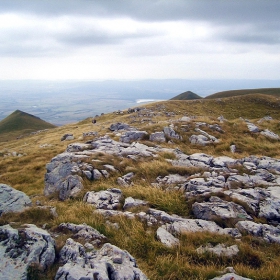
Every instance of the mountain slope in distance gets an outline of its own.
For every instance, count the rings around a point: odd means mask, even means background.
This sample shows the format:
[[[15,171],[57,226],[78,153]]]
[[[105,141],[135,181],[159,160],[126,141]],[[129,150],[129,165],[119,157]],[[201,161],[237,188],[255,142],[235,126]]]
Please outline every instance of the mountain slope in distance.
[[[186,92],[180,94],[170,99],[171,100],[189,100],[199,99],[203,98],[198,95],[190,91],[186,91]]]
[[[210,99],[221,98],[237,96],[252,94],[263,94],[267,95],[280,96],[280,88],[261,88],[257,89],[250,89],[232,90],[224,91],[213,94],[206,97],[204,98],[206,99]]]
[[[0,122],[0,142],[3,141],[9,140],[9,138],[13,138],[23,134],[45,129],[53,128],[56,126],[43,120],[38,117],[35,116],[24,112],[19,110],[16,110],[11,114],[1,121]]]

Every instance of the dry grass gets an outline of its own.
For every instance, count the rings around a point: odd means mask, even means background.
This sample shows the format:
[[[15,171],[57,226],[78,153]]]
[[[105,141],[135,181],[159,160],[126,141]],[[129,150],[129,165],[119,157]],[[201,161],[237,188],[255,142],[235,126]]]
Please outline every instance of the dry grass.
[[[107,225],[104,217],[94,213],[94,208],[82,201],[85,192],[89,190],[97,191],[115,187],[120,188],[116,182],[117,177],[134,171],[133,186],[121,189],[125,198],[130,196],[148,201],[150,207],[186,217],[191,217],[191,206],[194,200],[186,202],[181,191],[167,190],[163,187],[157,188],[151,186],[158,176],[177,174],[189,176],[204,170],[195,168],[174,167],[165,160],[175,159],[175,154],[168,152],[160,153],[157,158],[147,158],[136,161],[116,157],[104,154],[97,154],[88,160],[97,159],[101,161],[93,164],[95,168],[102,169],[104,164],[114,165],[118,172],[107,179],[91,182],[85,179],[84,184],[85,188],[78,197],[62,202],[55,197],[47,197],[43,196],[45,165],[55,156],[65,150],[68,144],[81,141],[94,140],[94,136],[82,139],[83,132],[96,131],[101,136],[109,133],[115,140],[119,140],[108,128],[112,122],[124,122],[150,133],[161,130],[166,126],[173,124],[177,132],[183,137],[182,141],[173,140],[173,143],[161,143],[161,147],[178,148],[186,154],[201,152],[216,156],[224,155],[239,158],[251,155],[280,157],[279,142],[268,139],[262,136],[249,133],[246,124],[239,117],[248,118],[262,129],[268,129],[280,135],[280,112],[275,97],[254,96],[256,97],[241,97],[241,101],[236,97],[220,100],[171,101],[147,105],[148,109],[155,110],[159,108],[161,114],[151,117],[153,123],[149,124],[137,113],[120,115],[108,114],[99,117],[95,125],[88,119],[78,123],[52,129],[46,132],[16,140],[0,143],[0,183],[4,183],[24,192],[31,197],[34,204],[38,200],[44,205],[56,207],[58,218],[51,216],[48,210],[39,210],[35,206],[22,213],[2,215],[0,219],[0,224],[15,222],[17,227],[24,223],[33,223],[39,226],[45,225],[52,231],[62,222],[85,223],[95,228],[105,235],[111,243],[130,252],[137,260],[140,268],[152,279],[211,279],[227,266],[234,266],[238,274],[254,279],[280,279],[279,263],[280,259],[279,255],[280,245],[268,244],[250,236],[243,237],[240,243],[227,236],[205,233],[185,234],[179,237],[181,246],[173,248],[167,248],[156,239],[156,228],[149,228],[138,220],[128,220],[123,217],[115,217],[110,220],[119,224],[119,231]],[[195,124],[197,121],[212,124],[218,123],[226,133],[216,132],[205,126],[200,128],[220,139],[220,143],[203,147],[190,145],[188,138],[194,133]],[[215,244],[222,243],[229,245],[237,244],[241,250],[238,256],[232,260],[216,257],[208,254],[200,255],[196,254],[196,248],[207,243]],[[61,142],[60,138],[66,133],[73,133],[75,137],[73,141]],[[62,247],[68,235],[59,235],[56,240],[58,248]],[[178,120],[183,116],[196,116],[190,123],[183,123]],[[6,153],[14,151],[25,155],[21,157],[3,157]],[[257,123],[258,119],[270,114],[275,120]],[[45,279],[54,279],[55,267],[45,274]],[[232,143],[238,147],[238,153],[232,155],[229,148]],[[220,124],[216,118],[222,114],[228,121]],[[145,140],[143,143],[153,146],[159,145]],[[168,116],[165,112],[174,112],[174,116]],[[236,165],[240,172],[247,171]],[[257,222],[265,222],[256,218]],[[49,144],[43,148],[39,146]]]

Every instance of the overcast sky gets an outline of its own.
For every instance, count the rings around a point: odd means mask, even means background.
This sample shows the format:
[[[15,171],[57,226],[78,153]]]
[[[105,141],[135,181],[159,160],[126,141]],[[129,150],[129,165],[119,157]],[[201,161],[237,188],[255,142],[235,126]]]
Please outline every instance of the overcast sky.
[[[149,78],[158,79],[180,78],[185,79],[280,79],[280,0],[274,0],[79,0],[0,0],[0,79],[145,79]]]

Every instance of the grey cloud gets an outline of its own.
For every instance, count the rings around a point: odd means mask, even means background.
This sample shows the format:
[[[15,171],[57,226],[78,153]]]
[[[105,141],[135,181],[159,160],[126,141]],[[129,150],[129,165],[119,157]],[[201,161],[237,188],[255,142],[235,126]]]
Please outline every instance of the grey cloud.
[[[27,13],[43,14],[48,15],[65,15],[69,14],[76,15],[95,15],[113,17],[124,16],[147,21],[174,20],[200,20],[220,22],[238,22],[269,21],[267,22],[275,21],[279,22],[280,1],[276,0],[236,0],[232,1],[220,0],[155,0],[86,0],[31,0],[24,1],[20,0],[1,0],[0,5],[0,10],[8,12],[15,11]]]

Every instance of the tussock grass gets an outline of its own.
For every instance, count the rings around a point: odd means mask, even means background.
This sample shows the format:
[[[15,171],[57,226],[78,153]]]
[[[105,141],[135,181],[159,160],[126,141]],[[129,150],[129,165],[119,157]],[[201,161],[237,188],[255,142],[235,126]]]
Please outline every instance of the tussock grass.
[[[249,133],[245,122],[238,117],[248,118],[261,129],[268,129],[280,135],[280,117],[279,102],[276,98],[259,95],[252,96],[232,97],[222,99],[162,102],[146,105],[146,109],[160,110],[160,114],[152,117],[152,124],[147,123],[138,113],[120,115],[108,114],[98,117],[95,125],[88,119],[78,123],[55,128],[37,135],[28,136],[18,140],[0,143],[0,181],[24,192],[31,197],[33,204],[38,200],[44,205],[56,207],[58,217],[53,217],[48,210],[39,210],[35,206],[21,213],[1,215],[0,224],[4,224],[14,222],[16,227],[26,223],[33,223],[39,226],[46,224],[47,228],[57,232],[57,227],[60,223],[69,222],[78,224],[85,223],[95,228],[107,237],[109,242],[131,253],[136,259],[139,266],[150,279],[210,279],[214,277],[227,266],[233,266],[239,275],[256,279],[280,279],[279,265],[280,261],[279,253],[280,249],[279,244],[270,244],[248,235],[239,242],[226,235],[217,235],[209,233],[187,233],[179,236],[180,246],[168,249],[156,239],[156,227],[149,227],[137,219],[129,220],[123,217],[114,217],[109,220],[119,223],[119,231],[108,225],[104,217],[94,213],[94,207],[83,202],[83,195],[90,190],[97,191],[115,187],[121,189],[125,198],[130,196],[148,201],[150,207],[185,217],[192,217],[191,205],[196,201],[207,201],[207,197],[194,198],[187,201],[182,192],[163,187],[152,187],[157,177],[172,174],[179,174],[187,177],[197,173],[204,173],[204,169],[173,166],[166,160],[175,160],[175,154],[167,152],[160,153],[157,158],[146,158],[135,161],[127,158],[120,158],[100,153],[87,160],[97,169],[104,169],[103,164],[114,165],[118,172],[112,173],[109,179],[90,181],[84,178],[84,189],[76,198],[61,202],[55,196],[43,197],[45,166],[54,156],[65,151],[68,144],[75,142],[83,142],[97,137],[89,137],[82,139],[83,132],[96,131],[100,137],[108,133],[116,140],[120,140],[108,129],[111,123],[124,122],[149,133],[162,130],[166,126],[173,124],[176,131],[183,137],[182,141],[172,140],[173,143],[153,143],[145,139],[141,142],[149,146],[160,146],[170,148],[177,148],[189,155],[197,152],[218,156],[224,155],[238,159],[250,155],[280,157],[279,141],[270,140],[260,135]],[[199,128],[220,139],[220,143],[203,147],[189,144],[189,137],[194,134],[195,122],[205,122],[209,124],[219,124],[225,133],[216,132],[204,125]],[[222,242],[228,246],[235,244],[239,245],[240,253],[234,258],[216,257],[209,254],[198,255],[195,250],[199,247],[208,243],[215,245]],[[115,180],[129,172],[134,172],[135,176],[132,180],[134,185],[126,188],[118,186]],[[69,235],[60,233],[56,238],[58,252]],[[76,139],[61,143],[60,138],[66,133],[73,133]],[[44,274],[45,279],[53,279],[58,266],[55,266]],[[3,157],[8,152],[15,151],[24,155],[20,157]],[[258,120],[267,115],[273,116],[274,120],[257,123]],[[195,117],[187,123],[178,121],[183,116]],[[250,173],[247,169],[241,166],[234,166],[240,173]],[[233,155],[229,148],[233,143],[239,151]],[[240,201],[223,196],[223,199],[236,202],[244,207],[245,205]],[[221,115],[229,120],[221,124],[216,120]],[[40,278],[41,274],[34,268],[33,275]],[[267,221],[254,217],[254,221],[262,223]],[[220,220],[222,226],[232,225]],[[146,207],[132,211],[147,211]],[[167,116],[166,112],[173,112],[176,114]],[[43,149],[39,147],[47,144]],[[245,210],[250,213],[250,208]],[[233,223],[237,221],[227,221]]]

